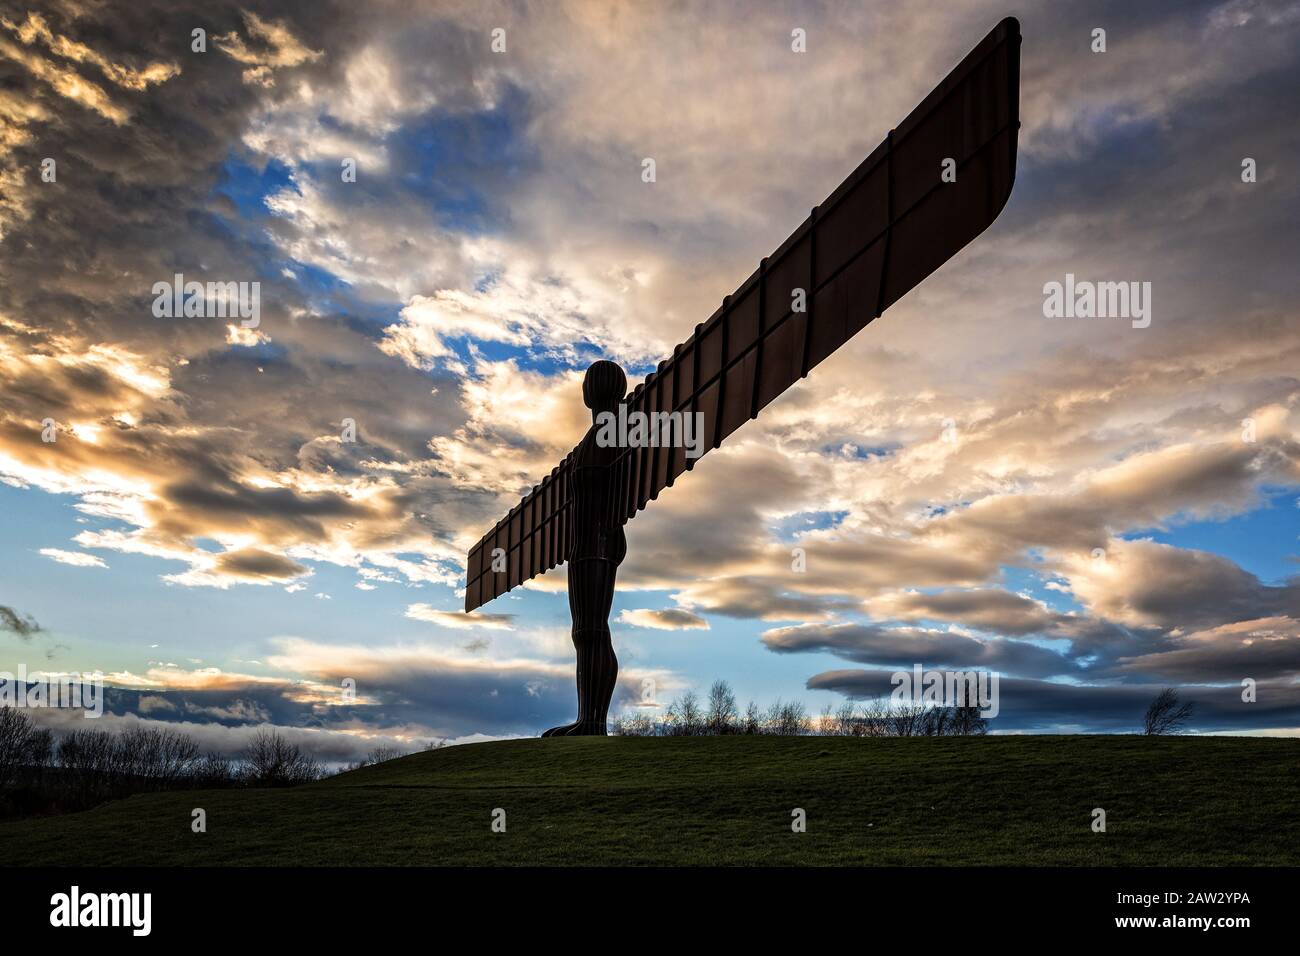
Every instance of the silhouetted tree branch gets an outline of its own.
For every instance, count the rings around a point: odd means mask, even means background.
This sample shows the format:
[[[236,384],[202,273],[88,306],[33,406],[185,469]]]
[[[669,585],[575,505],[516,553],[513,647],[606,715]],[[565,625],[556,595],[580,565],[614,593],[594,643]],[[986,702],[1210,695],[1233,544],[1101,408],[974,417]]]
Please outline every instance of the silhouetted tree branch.
[[[1143,732],[1147,735],[1167,735],[1181,733],[1193,713],[1194,707],[1193,702],[1181,702],[1177,691],[1173,688],[1165,688],[1156,697],[1147,709],[1143,723]]]

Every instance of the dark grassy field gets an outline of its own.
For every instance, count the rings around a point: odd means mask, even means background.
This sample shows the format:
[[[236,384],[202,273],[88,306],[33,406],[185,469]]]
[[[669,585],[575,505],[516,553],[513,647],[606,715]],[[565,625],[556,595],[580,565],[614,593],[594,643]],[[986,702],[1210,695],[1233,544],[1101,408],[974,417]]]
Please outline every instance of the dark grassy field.
[[[80,814],[0,825],[0,842],[23,851],[2,856],[6,863],[273,865],[603,864],[1300,865],[1300,740],[1099,736],[872,739],[751,737],[534,739],[455,747],[411,756],[292,790],[205,791],[137,796]],[[193,807],[207,810],[208,833],[191,833]],[[507,812],[507,833],[492,833],[491,814],[498,806]],[[1107,833],[1091,831],[1093,807],[1107,810]],[[807,833],[791,832],[791,809],[807,812]]]

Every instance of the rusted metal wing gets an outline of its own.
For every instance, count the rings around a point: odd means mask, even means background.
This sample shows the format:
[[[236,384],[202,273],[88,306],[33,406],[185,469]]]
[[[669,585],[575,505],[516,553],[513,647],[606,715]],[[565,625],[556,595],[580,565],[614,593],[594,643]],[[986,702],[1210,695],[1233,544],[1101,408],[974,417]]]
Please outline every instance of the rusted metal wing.
[[[623,400],[628,412],[702,414],[704,447],[712,449],[985,230],[1003,209],[1014,183],[1019,123],[1019,23],[1012,17],[999,23],[810,216],[722,304],[720,308]],[[568,520],[571,453],[470,551],[467,569],[467,612],[565,561],[571,536]],[[626,448],[615,462],[617,520],[627,521],[694,464],[680,446]],[[947,160],[956,179],[942,177]]]

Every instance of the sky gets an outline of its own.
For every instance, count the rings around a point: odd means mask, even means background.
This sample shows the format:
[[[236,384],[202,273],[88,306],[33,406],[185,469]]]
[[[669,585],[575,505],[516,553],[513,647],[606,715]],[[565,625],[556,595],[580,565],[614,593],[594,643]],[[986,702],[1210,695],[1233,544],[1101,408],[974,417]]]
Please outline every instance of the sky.
[[[1166,685],[1196,701],[1195,732],[1295,733],[1300,724],[1300,277],[1300,122],[1300,4],[1289,2],[938,3],[255,2],[0,0],[0,670],[106,674],[109,728],[166,723],[230,754],[268,724],[329,760],[351,760],[373,748],[527,735],[572,719],[575,703],[563,566],[469,615],[462,613],[465,551],[583,436],[582,372],[599,357],[619,362],[635,383],[716,307],[1004,15],[1023,28],[1020,151],[1015,190],[996,224],[753,420],[631,523],[611,624],[622,669],[613,711],[658,713],[675,696],[726,678],[742,701],[799,700],[811,711],[889,693],[896,669],[992,669],[1002,681],[994,732],[1135,732],[1148,701]],[[1044,315],[1045,285],[1077,279],[1150,283],[1151,322]],[[260,319],[155,316],[155,282],[260,282]],[[81,725],[81,714],[39,714],[58,730]]]

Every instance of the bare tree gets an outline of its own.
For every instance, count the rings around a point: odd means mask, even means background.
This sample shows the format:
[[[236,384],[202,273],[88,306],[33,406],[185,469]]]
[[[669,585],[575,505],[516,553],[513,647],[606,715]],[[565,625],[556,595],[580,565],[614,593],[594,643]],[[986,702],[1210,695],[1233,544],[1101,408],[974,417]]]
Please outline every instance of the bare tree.
[[[865,702],[858,713],[857,718],[861,735],[871,737],[880,737],[890,735],[890,710],[888,702],[882,698],[877,697]]]
[[[787,736],[803,735],[811,732],[811,723],[808,718],[805,706],[800,702],[783,703],[779,698],[769,709],[765,721],[764,733]]]
[[[1194,708],[1193,702],[1181,703],[1177,690],[1173,688],[1165,688],[1157,695],[1148,708],[1144,716],[1143,731],[1145,735],[1167,735],[1181,733],[1192,716]]]
[[[75,730],[65,735],[58,744],[57,761],[85,798],[156,789],[170,789],[191,781],[201,757],[198,743],[189,735],[169,729],[133,728],[116,735],[104,730]]]
[[[48,731],[35,729],[28,715],[15,708],[4,707],[0,709],[0,786],[8,785],[24,768],[41,769],[48,763],[51,745],[51,736]]]
[[[763,714],[760,727],[760,733],[765,734],[773,734],[778,732],[776,728],[779,726],[781,711],[783,703],[779,697],[774,702],[769,705]]]
[[[750,701],[740,725],[740,732],[747,735],[756,735],[762,732],[762,716],[756,703]]]
[[[102,797],[109,790],[117,785],[120,765],[118,753],[112,733],[102,730],[75,730],[63,736],[58,745],[56,758],[59,766],[63,769],[84,803],[96,796]]]
[[[836,732],[835,715],[835,711],[832,704],[827,703],[817,718],[815,726],[815,733],[822,736],[840,736]]]
[[[699,703],[698,697],[693,690],[688,690],[670,704],[666,712],[666,719],[668,726],[668,733],[672,735],[700,735],[704,727],[704,719]]]
[[[659,728],[656,721],[649,715],[639,711],[628,715],[619,715],[613,722],[613,732],[616,736],[639,737],[658,736]]]
[[[926,735],[927,730],[927,709],[923,703],[916,701],[909,701],[890,708],[885,720],[886,736],[905,737]]]
[[[54,738],[52,732],[46,728],[41,730],[34,730],[29,740],[28,753],[28,766],[33,769],[42,770],[50,766],[53,758],[54,744]]]
[[[407,755],[408,752],[395,747],[379,747],[370,751],[365,760],[370,764],[376,764],[400,758]]]
[[[736,698],[729,684],[724,680],[715,680],[710,689],[708,700],[708,710],[706,719],[709,732],[716,735],[732,734],[736,732],[737,710]]]
[[[952,708],[949,724],[949,733],[953,735],[964,735],[979,736],[986,735],[988,731],[988,721],[978,706],[965,705]]]
[[[221,754],[210,752],[193,762],[189,772],[189,781],[193,786],[206,789],[212,789],[231,786],[235,781],[234,769],[230,760]]]
[[[244,755],[247,776],[250,783],[263,786],[291,786],[317,779],[321,776],[321,770],[315,759],[295,744],[291,743],[276,730],[264,727],[255,734]]]
[[[865,732],[865,723],[858,714],[852,701],[846,700],[833,710],[829,703],[823,712],[820,728],[822,734],[834,736],[863,736]]]
[[[193,765],[201,758],[197,742],[188,735],[169,729],[133,728],[120,734],[115,742],[117,753],[116,762],[118,771],[122,776],[147,789],[168,789],[189,775]]]
[[[346,770],[354,770],[396,759],[408,755],[409,751],[405,751],[395,747],[379,747],[373,749],[365,756],[358,761],[347,766]]]
[[[201,756],[197,743],[189,735],[167,728],[134,727],[119,734],[100,729],[78,729],[64,734],[55,745],[51,731],[34,729],[27,715],[9,708],[0,708],[0,784],[15,782],[15,768],[24,775],[18,780],[31,791],[23,798],[29,812],[65,812],[86,809],[106,800],[146,790],[167,790],[192,787],[229,787],[236,782],[229,759],[213,754]],[[43,772],[51,763],[51,757],[60,772],[49,774]]]

